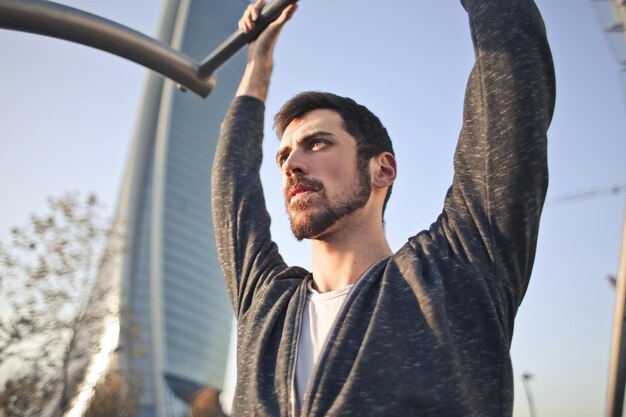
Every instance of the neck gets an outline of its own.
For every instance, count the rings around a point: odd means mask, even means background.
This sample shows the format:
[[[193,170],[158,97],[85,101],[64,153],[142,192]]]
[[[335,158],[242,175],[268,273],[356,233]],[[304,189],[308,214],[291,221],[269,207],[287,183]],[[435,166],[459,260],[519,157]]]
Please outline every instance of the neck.
[[[363,227],[350,229],[345,227],[340,230],[330,233],[312,241],[312,260],[314,283],[319,292],[328,292],[352,284],[374,263],[393,254],[386,240],[382,223],[375,227],[370,224]]]

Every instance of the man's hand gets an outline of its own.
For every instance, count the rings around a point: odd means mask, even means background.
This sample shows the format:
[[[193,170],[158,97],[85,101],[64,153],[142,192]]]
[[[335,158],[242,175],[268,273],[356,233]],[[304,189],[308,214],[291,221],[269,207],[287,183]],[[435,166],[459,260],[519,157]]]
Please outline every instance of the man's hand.
[[[273,60],[272,59],[273,50],[281,30],[286,21],[290,19],[297,7],[295,3],[285,8],[278,18],[273,22],[259,35],[257,39],[249,44],[247,66],[236,94],[237,96],[246,95],[253,96],[264,101],[267,95]],[[264,0],[257,0],[256,2],[249,5],[238,23],[238,27],[242,32],[247,33],[254,29],[256,21],[260,15],[262,10],[266,3]]]

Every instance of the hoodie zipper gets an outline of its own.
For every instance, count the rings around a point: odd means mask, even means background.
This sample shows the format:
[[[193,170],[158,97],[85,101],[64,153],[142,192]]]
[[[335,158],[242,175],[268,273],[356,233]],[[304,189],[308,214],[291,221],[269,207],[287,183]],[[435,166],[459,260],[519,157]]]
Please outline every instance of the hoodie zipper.
[[[363,282],[366,275],[388,258],[385,258],[372,265],[362,273],[348,293],[341,308],[336,316],[334,320],[329,334],[324,343],[321,353],[308,378],[305,392],[303,396],[303,404],[301,405],[299,415],[295,413],[297,398],[293,398],[294,409],[294,417],[303,417],[305,409],[309,404],[310,391],[312,390],[312,385],[321,363],[325,361],[328,351],[329,340],[334,337],[339,318],[342,317],[344,312],[356,293],[356,289]],[[296,340],[296,355],[293,362],[292,376],[291,381],[292,386],[291,391],[293,396],[297,397],[295,382],[295,371],[299,350],[301,327],[304,314],[301,313],[298,325],[298,334]],[[305,291],[305,303],[307,293]],[[301,311],[304,312],[304,305]]]
[[[297,319],[298,324],[296,329],[295,352],[292,363],[290,373],[291,371],[290,392],[290,400],[292,412],[292,417],[299,417],[299,414],[297,412],[298,401],[297,397],[295,381],[296,376],[295,369],[297,364],[297,360],[299,353],[300,336],[302,324],[304,314],[304,304],[306,301],[307,291],[306,293],[307,280],[305,279],[303,283],[305,286],[305,291],[300,291],[305,295],[298,295],[302,299],[299,301],[300,307],[299,316]]]

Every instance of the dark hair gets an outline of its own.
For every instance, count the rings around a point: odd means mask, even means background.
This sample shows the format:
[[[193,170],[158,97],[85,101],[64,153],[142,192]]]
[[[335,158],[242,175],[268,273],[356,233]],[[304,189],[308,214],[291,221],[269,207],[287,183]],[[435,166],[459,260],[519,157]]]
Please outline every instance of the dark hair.
[[[318,109],[330,109],[339,113],[343,121],[344,129],[356,139],[357,157],[357,162],[363,163],[383,152],[388,152],[395,155],[391,140],[386,129],[377,116],[364,106],[359,104],[352,99],[325,92],[307,91],[298,94],[286,102],[274,117],[274,124],[278,137],[282,136],[288,125],[295,119],[300,118],[310,111]],[[392,185],[390,185],[385,198],[383,208],[384,212],[392,190]]]

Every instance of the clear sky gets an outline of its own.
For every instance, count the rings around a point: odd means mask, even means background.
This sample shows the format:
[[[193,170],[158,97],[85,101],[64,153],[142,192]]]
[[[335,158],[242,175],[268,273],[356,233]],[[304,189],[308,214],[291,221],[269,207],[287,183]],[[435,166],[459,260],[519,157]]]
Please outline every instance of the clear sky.
[[[537,376],[531,383],[539,416],[596,417],[605,414],[607,370],[614,295],[604,276],[617,273],[625,193],[604,195],[563,204],[556,201],[561,195],[626,183],[626,116],[623,79],[596,14],[592,0],[538,0],[546,23],[557,70],[557,108],[549,134],[550,186],[532,281],[518,316],[512,352],[516,382],[515,417],[530,416],[519,375],[527,370]],[[390,132],[398,158],[399,176],[387,212],[387,235],[393,249],[399,249],[407,237],[428,226],[437,217],[452,176],[452,155],[460,127],[464,88],[473,60],[467,17],[458,1],[428,1],[398,0],[391,3],[351,0],[301,0],[298,13],[285,29],[277,47],[275,69],[268,103],[264,165],[261,172],[273,223],[272,233],[288,262],[310,267],[309,246],[295,241],[289,233],[280,192],[280,175],[272,160],[276,148],[270,118],[284,100],[304,89],[326,90],[353,97],[377,113]],[[146,73],[140,66],[100,51],[54,39],[0,30],[0,123],[0,188],[2,192],[0,238],[5,239],[11,226],[24,223],[29,212],[44,210],[46,196],[73,190],[96,192],[112,210],[115,206]],[[151,0],[77,0],[66,3],[117,21],[154,36],[162,3]]]

